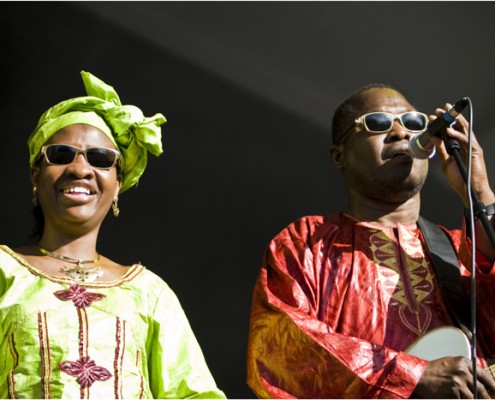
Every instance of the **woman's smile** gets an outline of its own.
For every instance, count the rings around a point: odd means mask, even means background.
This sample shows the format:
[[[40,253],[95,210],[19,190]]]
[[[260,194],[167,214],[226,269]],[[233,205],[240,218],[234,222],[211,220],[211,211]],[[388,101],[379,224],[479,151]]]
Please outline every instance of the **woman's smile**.
[[[64,185],[60,188],[59,192],[62,196],[62,198],[66,199],[73,203],[85,204],[93,200],[96,194],[95,190],[91,189],[89,185],[77,183],[72,184],[68,184]]]

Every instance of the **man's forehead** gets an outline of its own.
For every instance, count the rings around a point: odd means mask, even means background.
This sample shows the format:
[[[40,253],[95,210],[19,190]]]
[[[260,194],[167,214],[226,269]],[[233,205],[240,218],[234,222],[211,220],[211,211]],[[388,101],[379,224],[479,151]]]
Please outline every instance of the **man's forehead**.
[[[392,89],[386,88],[374,88],[362,93],[361,98],[361,104],[362,112],[365,113],[376,111],[400,112],[415,109],[402,94]]]

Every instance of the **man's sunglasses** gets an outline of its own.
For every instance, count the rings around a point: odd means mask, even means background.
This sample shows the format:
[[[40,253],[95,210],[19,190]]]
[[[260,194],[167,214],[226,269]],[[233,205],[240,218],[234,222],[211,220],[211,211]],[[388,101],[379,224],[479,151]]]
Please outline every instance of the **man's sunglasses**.
[[[373,133],[387,133],[392,129],[394,121],[397,119],[405,129],[411,132],[416,133],[422,132],[427,128],[428,122],[428,116],[423,113],[415,111],[409,111],[399,114],[394,114],[386,112],[374,112],[362,115],[355,120],[355,124],[346,131],[338,142],[342,143],[352,131],[355,126],[359,124],[363,125],[368,132]]]
[[[120,158],[120,154],[117,150],[101,147],[95,147],[82,149],[66,144],[53,144],[49,145],[44,145],[41,149],[40,158],[43,154],[48,164],[55,165],[67,165],[73,162],[77,155],[83,154],[88,163],[94,168],[103,169],[109,169],[113,167]]]

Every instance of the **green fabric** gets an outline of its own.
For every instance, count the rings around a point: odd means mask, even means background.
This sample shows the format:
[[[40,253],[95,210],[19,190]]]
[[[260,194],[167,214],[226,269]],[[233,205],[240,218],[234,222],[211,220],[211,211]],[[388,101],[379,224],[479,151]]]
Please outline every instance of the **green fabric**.
[[[158,113],[151,117],[145,117],[140,109],[131,105],[122,105],[118,95],[113,88],[88,72],[81,71],[81,75],[88,96],[67,99],[55,105],[43,113],[35,129],[28,139],[28,144],[30,155],[30,166],[34,165],[42,147],[57,131],[71,124],[86,124],[96,127],[106,134],[121,154],[121,160],[123,179],[121,193],[136,184],[146,168],[148,152],[158,157],[163,152],[161,138],[161,125],[167,121],[162,114]]]
[[[0,398],[82,398],[81,387],[76,378],[59,368],[60,363],[77,361],[83,352],[100,367],[112,374],[108,380],[96,380],[89,388],[88,398],[225,398],[224,393],[217,388],[204,359],[202,352],[176,296],[162,279],[139,264],[132,266],[124,276],[116,281],[88,283],[83,286],[91,296],[105,295],[89,305],[78,308],[74,299],[62,300],[55,294],[67,290],[73,282],[69,279],[51,277],[34,268],[6,246],[0,246]]]

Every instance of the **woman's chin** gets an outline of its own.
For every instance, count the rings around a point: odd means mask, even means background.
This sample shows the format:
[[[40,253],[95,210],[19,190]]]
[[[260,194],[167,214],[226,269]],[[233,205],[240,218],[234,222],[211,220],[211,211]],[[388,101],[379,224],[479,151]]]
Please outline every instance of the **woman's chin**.
[[[58,214],[56,226],[71,225],[75,226],[90,225],[99,226],[104,219],[104,215],[100,217],[101,210],[88,209],[87,207],[72,207]]]

